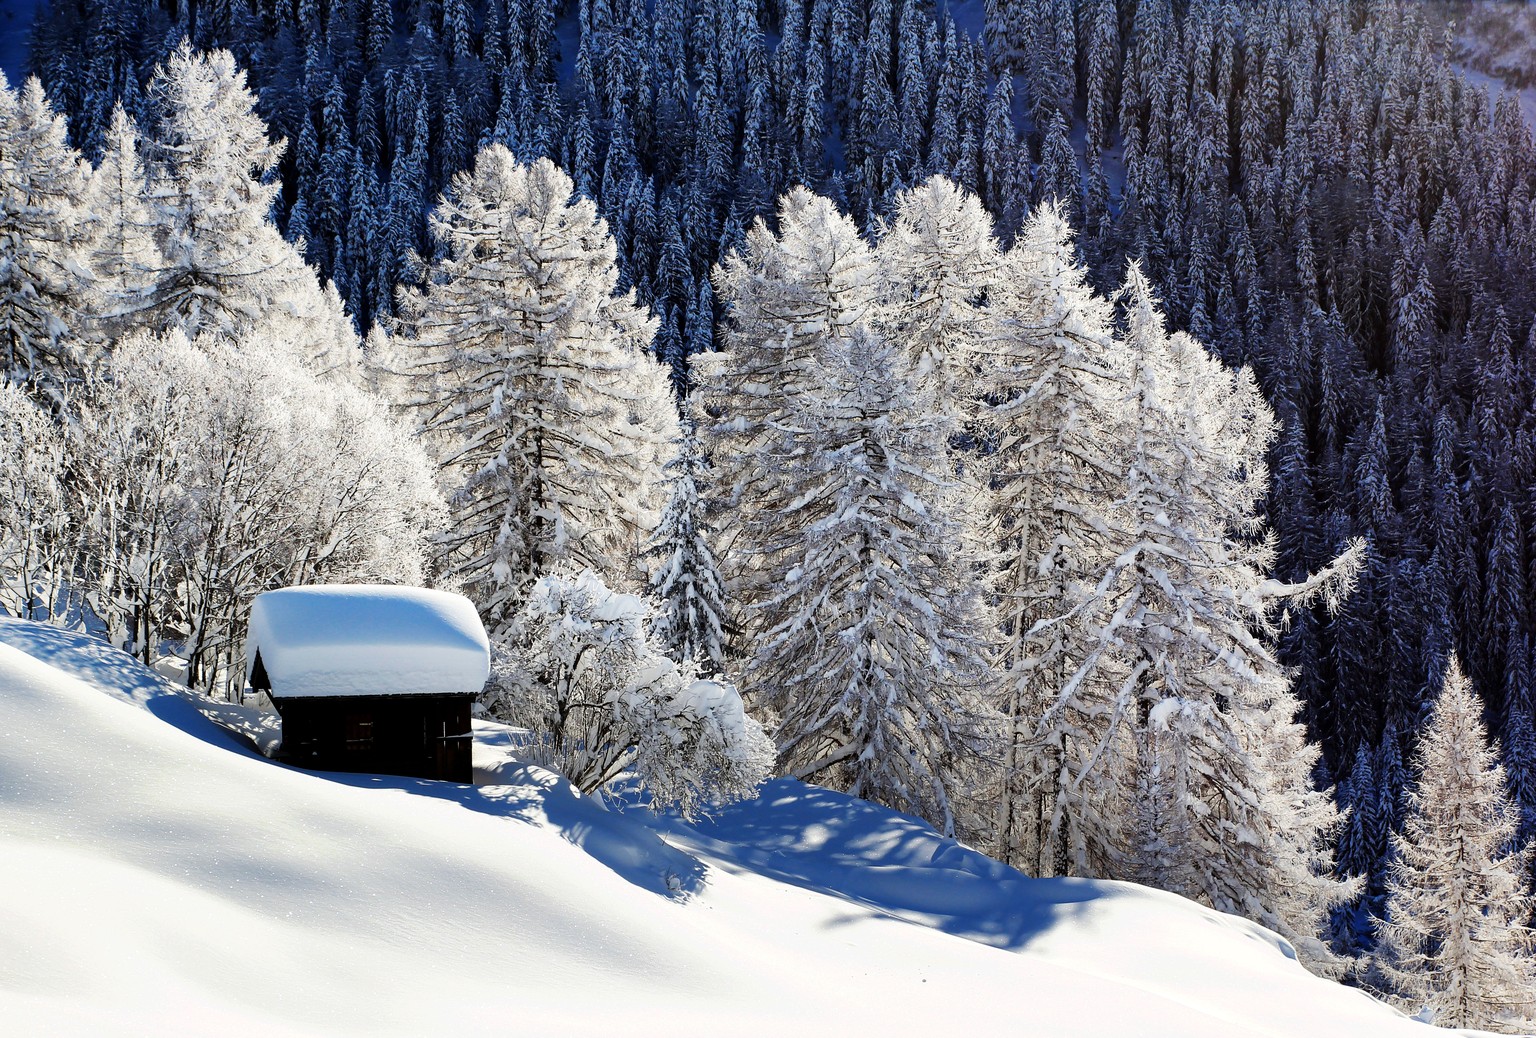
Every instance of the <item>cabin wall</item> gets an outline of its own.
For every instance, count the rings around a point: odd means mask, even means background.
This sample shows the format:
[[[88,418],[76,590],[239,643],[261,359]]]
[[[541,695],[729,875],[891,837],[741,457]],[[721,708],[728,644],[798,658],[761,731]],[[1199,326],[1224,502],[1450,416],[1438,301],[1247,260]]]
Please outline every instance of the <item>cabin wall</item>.
[[[300,697],[272,697],[282,719],[282,740],[277,759],[300,766],[322,770],[392,774],[468,783],[472,780],[470,706],[474,695],[443,695]]]

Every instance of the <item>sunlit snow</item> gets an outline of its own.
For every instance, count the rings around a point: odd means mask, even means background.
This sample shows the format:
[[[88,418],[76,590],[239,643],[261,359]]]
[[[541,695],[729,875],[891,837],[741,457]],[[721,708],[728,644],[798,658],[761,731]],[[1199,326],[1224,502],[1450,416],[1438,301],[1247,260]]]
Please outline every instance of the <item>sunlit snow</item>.
[[[1029,880],[911,819],[787,779],[693,827],[637,809],[607,812],[553,775],[515,762],[515,738],[492,726],[477,729],[479,787],[381,776],[308,773],[272,763],[204,714],[202,700],[98,642],[54,629],[0,618],[0,864],[9,892],[0,907],[0,1020],[10,1034],[435,1034],[451,1032],[685,1034],[1020,1034],[1061,1036],[1426,1035],[1428,1031],[1364,995],[1306,974],[1273,933],[1171,896],[1120,883]]]

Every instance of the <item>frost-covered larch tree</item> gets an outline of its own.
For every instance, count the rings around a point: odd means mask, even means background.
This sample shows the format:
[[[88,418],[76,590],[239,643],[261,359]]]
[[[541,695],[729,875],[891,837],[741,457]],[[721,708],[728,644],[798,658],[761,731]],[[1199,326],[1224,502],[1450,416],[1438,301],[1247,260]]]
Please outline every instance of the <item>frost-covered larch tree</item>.
[[[1431,1022],[1446,1027],[1525,1033],[1536,1020],[1536,936],[1530,928],[1536,903],[1529,886],[1530,847],[1516,845],[1519,814],[1482,722],[1482,707],[1454,658],[1438,701],[1417,747],[1414,764],[1418,775],[1403,832],[1392,837],[1396,858],[1388,884],[1386,920],[1380,926],[1379,964],[1400,1003],[1411,1012],[1426,1011]]]
[[[1088,286],[1086,271],[1077,263],[1070,229],[1053,205],[1034,212],[1008,253],[991,302],[995,328],[980,371],[987,404],[981,415],[992,493],[987,498],[996,557],[995,593],[999,604],[1002,636],[996,664],[1000,677],[999,705],[1007,721],[997,802],[994,853],[1040,876],[1064,872],[1105,875],[1115,839],[1105,785],[1089,773],[1110,749],[1108,731],[1119,719],[1105,708],[1124,676],[1112,673],[1097,635],[1107,607],[1100,579],[1117,552],[1102,516],[1107,504],[1122,493],[1124,477],[1115,446],[1124,440],[1123,404],[1128,378],[1126,356],[1112,330],[1112,308]]]
[[[795,549],[797,532],[827,512],[827,504],[796,500],[812,454],[796,446],[792,416],[802,411],[801,396],[814,392],[822,376],[818,354],[826,340],[847,336],[854,325],[871,318],[879,302],[879,280],[872,252],[855,227],[832,202],[799,187],[780,199],[778,235],[759,220],[747,233],[743,246],[716,269],[719,297],[729,309],[721,334],[725,351],[695,359],[698,384],[693,400],[712,465],[710,505],[718,509],[724,523],[721,565],[746,627],[752,625],[748,606],[761,588],[771,593],[774,575],[793,566],[779,557]]]
[[[948,465],[948,422],[911,396],[912,380],[901,348],[863,325],[825,347],[817,394],[801,398],[808,409],[793,417],[807,470],[794,492],[825,511],[812,522],[796,527],[798,542],[768,590],[754,601],[757,641],[743,677],[781,713],[776,733],[782,770],[797,778],[820,782],[925,818],[946,835],[967,824],[962,797],[972,792],[968,771],[988,745],[990,719],[981,699],[987,670],[981,649],[988,627],[959,489]]]
[[[459,174],[431,218],[441,257],[428,267],[425,289],[402,294],[395,366],[405,377],[402,391],[439,461],[440,479],[450,498],[454,520],[441,542],[444,565],[476,602],[494,633],[516,613],[534,580],[566,561],[598,572],[621,585],[629,578],[630,564],[650,523],[642,493],[655,479],[662,441],[676,436],[665,372],[644,354],[655,326],[628,294],[618,295],[614,243],[591,200],[574,197],[570,179],[547,159],[521,166],[506,147],[492,144],[479,153],[472,170]]]
[[[286,145],[271,141],[245,77],[227,50],[200,55],[184,42],[159,67],[148,88],[154,126],[143,148],[150,201],[162,263],[148,295],[158,329],[178,328],[192,337],[205,330],[235,333],[260,321],[281,304],[295,279],[315,277],[267,218],[280,185],[270,177]]]
[[[0,79],[0,377],[29,384],[42,393],[56,396],[64,383],[78,374],[77,349],[88,303],[89,281],[81,251],[92,224],[85,203],[88,168],[67,142],[64,119],[53,111],[35,76],[16,93]]]
[[[738,480],[730,542],[741,577],[742,616],[752,650],[742,680],[754,702],[776,713],[780,770],[920,815],[945,832],[955,832],[969,784],[961,774],[986,739],[987,715],[980,694],[985,668],[978,646],[987,628],[974,567],[974,540],[967,526],[948,451],[954,420],[935,408],[936,390],[915,375],[921,359],[882,331],[876,259],[853,225],[828,201],[798,190],[781,201],[779,237],[759,225],[749,235],[747,249],[721,272],[722,298],[731,308],[724,355],[700,384],[704,397],[729,419],[713,427],[715,456]]]
[[[149,202],[138,128],[120,105],[115,108],[102,144],[101,159],[90,180],[89,202],[98,219],[88,250],[90,268],[96,277],[94,300],[92,306],[95,334],[104,339],[118,338],[139,324],[148,324],[146,312],[153,306],[155,286],[165,265],[156,237],[158,220]]]
[[[779,199],[777,235],[760,220],[749,230],[741,249],[725,258],[716,273],[718,296],[730,306],[725,342],[730,362],[711,369],[708,383],[700,387],[699,405],[722,420],[706,427],[707,434],[731,441],[735,445],[714,461],[732,501],[739,501],[758,477],[770,478],[754,453],[759,437],[771,434],[771,422],[796,406],[795,398],[815,385],[818,349],[826,338],[842,335],[855,324],[870,319],[878,302],[880,285],[874,257],[852,222],[831,201],[799,187]]]
[[[1107,774],[1127,769],[1118,781],[1131,811],[1119,821],[1129,873],[1111,873],[1183,894],[1219,909],[1247,916],[1285,934],[1314,963],[1329,962],[1318,938],[1327,910],[1350,892],[1331,875],[1331,842],[1338,815],[1329,796],[1313,787],[1311,772],[1320,750],[1306,742],[1289,676],[1274,657],[1275,609],[1286,600],[1339,596],[1353,578],[1359,547],[1302,584],[1284,585],[1265,577],[1273,562],[1273,536],[1264,532],[1255,512],[1268,484],[1264,455],[1273,435],[1273,417],[1247,370],[1229,370],[1184,333],[1168,335],[1145,278],[1133,266],[1123,290],[1127,347],[1133,363],[1125,495],[1108,510],[1109,527],[1124,546],[1101,580],[1112,604],[1100,636],[1125,675],[1119,696],[1105,704],[1126,730],[1125,756],[1105,758]]]
[[[705,674],[724,674],[726,667],[727,604],[725,588],[711,544],[712,532],[698,487],[710,478],[692,421],[685,423],[678,456],[667,464],[669,499],[647,549],[650,562],[649,589],[659,606],[651,622],[651,637],[662,650],[679,663],[694,661]]]
[[[886,294],[880,318],[884,328],[912,357],[910,376],[914,390],[932,393],[932,405],[938,414],[964,420],[974,416],[979,362],[994,336],[994,315],[986,303],[997,287],[1003,261],[990,218],[979,199],[940,175],[896,197],[894,218],[884,231],[875,250]]]

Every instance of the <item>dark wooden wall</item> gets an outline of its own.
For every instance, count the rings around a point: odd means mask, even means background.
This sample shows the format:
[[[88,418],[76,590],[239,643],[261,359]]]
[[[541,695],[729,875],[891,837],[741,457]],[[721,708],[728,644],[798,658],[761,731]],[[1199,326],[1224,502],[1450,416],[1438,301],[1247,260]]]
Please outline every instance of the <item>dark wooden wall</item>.
[[[300,766],[324,770],[394,774],[468,783],[472,780],[470,714],[471,694],[309,697],[272,697],[282,719],[282,740],[277,759]]]

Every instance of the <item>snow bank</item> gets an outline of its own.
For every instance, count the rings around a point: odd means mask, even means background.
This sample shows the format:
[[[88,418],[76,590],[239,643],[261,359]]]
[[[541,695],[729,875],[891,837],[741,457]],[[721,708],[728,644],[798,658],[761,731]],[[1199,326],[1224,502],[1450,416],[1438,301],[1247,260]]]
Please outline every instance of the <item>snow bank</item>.
[[[1028,880],[914,821],[847,797],[784,780],[695,830],[639,812],[606,812],[553,775],[528,766],[497,768],[504,784],[473,787],[386,776],[324,776],[276,765],[247,750],[195,709],[201,698],[86,637],[0,617],[0,867],[14,895],[0,904],[0,1016],[7,1034],[413,1035],[461,1032],[659,1035],[910,1034],[1022,1034],[1069,1038],[1429,1037],[1435,1033],[1352,991],[1307,975],[1267,931],[1168,895],[1121,884]],[[510,750],[517,734],[476,725],[477,740]]]
[[[258,651],[275,696],[308,696],[480,692],[489,673],[489,641],[474,606],[460,595],[435,590],[377,585],[323,585],[280,589],[258,595],[252,606],[246,649],[248,679]]]

